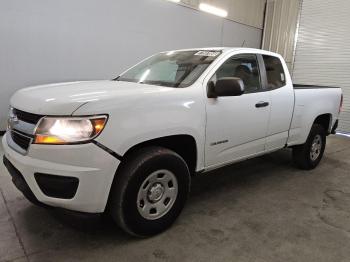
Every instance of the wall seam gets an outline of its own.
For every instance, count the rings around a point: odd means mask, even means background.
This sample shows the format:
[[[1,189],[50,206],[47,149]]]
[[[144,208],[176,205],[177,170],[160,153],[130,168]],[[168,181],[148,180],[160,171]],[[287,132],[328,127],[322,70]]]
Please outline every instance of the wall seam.
[[[235,20],[227,18],[222,18],[223,20],[227,20],[233,22],[243,25],[256,29],[262,30],[263,28],[255,26],[248,24]],[[196,8],[181,2],[177,3],[174,3],[180,6],[194,10],[200,12],[204,12],[200,10],[199,10]],[[211,14],[207,13],[209,14],[207,15],[213,15]],[[213,16],[215,16],[214,14]]]
[[[298,43],[298,39],[300,26],[301,15],[302,11],[303,3],[304,0],[300,0],[299,5],[298,18],[296,30],[295,34],[294,47],[292,61],[291,68],[291,72],[290,72],[292,80],[293,80],[294,72],[294,68],[296,55]]]
[[[221,44],[220,42],[221,46],[223,46],[223,42],[224,38],[223,40],[224,36],[224,19],[222,19],[221,26]]]

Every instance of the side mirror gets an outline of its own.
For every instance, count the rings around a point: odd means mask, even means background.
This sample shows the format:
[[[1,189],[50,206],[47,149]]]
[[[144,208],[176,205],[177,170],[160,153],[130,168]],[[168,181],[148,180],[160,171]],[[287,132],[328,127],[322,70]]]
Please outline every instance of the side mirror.
[[[208,83],[208,98],[214,98],[222,96],[239,96],[243,94],[245,90],[244,88],[244,84],[242,80],[242,79],[234,77],[227,77],[219,79],[218,79],[215,85],[212,81]]]

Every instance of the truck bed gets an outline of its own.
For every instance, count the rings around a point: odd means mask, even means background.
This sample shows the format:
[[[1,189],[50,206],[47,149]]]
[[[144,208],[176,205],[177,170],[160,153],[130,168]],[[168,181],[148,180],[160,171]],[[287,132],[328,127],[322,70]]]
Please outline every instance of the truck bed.
[[[288,146],[302,144],[306,141],[308,135],[315,116],[325,115],[325,117],[329,117],[330,121],[330,125],[327,131],[331,134],[332,129],[335,124],[337,119],[333,116],[338,116],[342,93],[341,88],[330,86],[310,85],[294,84],[294,90],[295,102],[294,111],[290,128],[288,142]]]
[[[341,88],[339,87],[331,86],[315,85],[299,84],[293,84],[294,89],[322,89],[327,88],[325,89],[330,88]]]

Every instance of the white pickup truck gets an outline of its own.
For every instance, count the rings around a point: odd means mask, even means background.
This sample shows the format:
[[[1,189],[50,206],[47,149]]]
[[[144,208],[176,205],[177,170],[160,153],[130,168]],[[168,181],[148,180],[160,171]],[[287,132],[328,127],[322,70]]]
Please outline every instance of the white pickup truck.
[[[293,158],[297,166],[304,169],[314,169],[321,160],[326,144],[326,136],[335,131],[342,102],[341,88],[293,85],[286,65],[281,55],[261,50],[242,48],[203,48],[162,52],[144,60],[112,80],[65,83],[25,88],[15,93],[12,98],[7,131],[2,140],[5,152],[4,161],[18,189],[31,201],[37,204],[88,213],[98,213],[109,212],[120,227],[130,234],[138,236],[148,236],[156,234],[169,227],[180,213],[189,194],[191,178],[193,174],[206,172],[220,167],[287,147],[293,148]]]

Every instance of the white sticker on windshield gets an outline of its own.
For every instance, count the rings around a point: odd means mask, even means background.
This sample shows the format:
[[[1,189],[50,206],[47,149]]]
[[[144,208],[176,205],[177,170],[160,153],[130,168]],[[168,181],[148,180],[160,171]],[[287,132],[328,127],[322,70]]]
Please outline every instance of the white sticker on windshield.
[[[193,55],[202,56],[209,56],[214,57],[220,54],[220,52],[216,51],[199,51]]]

